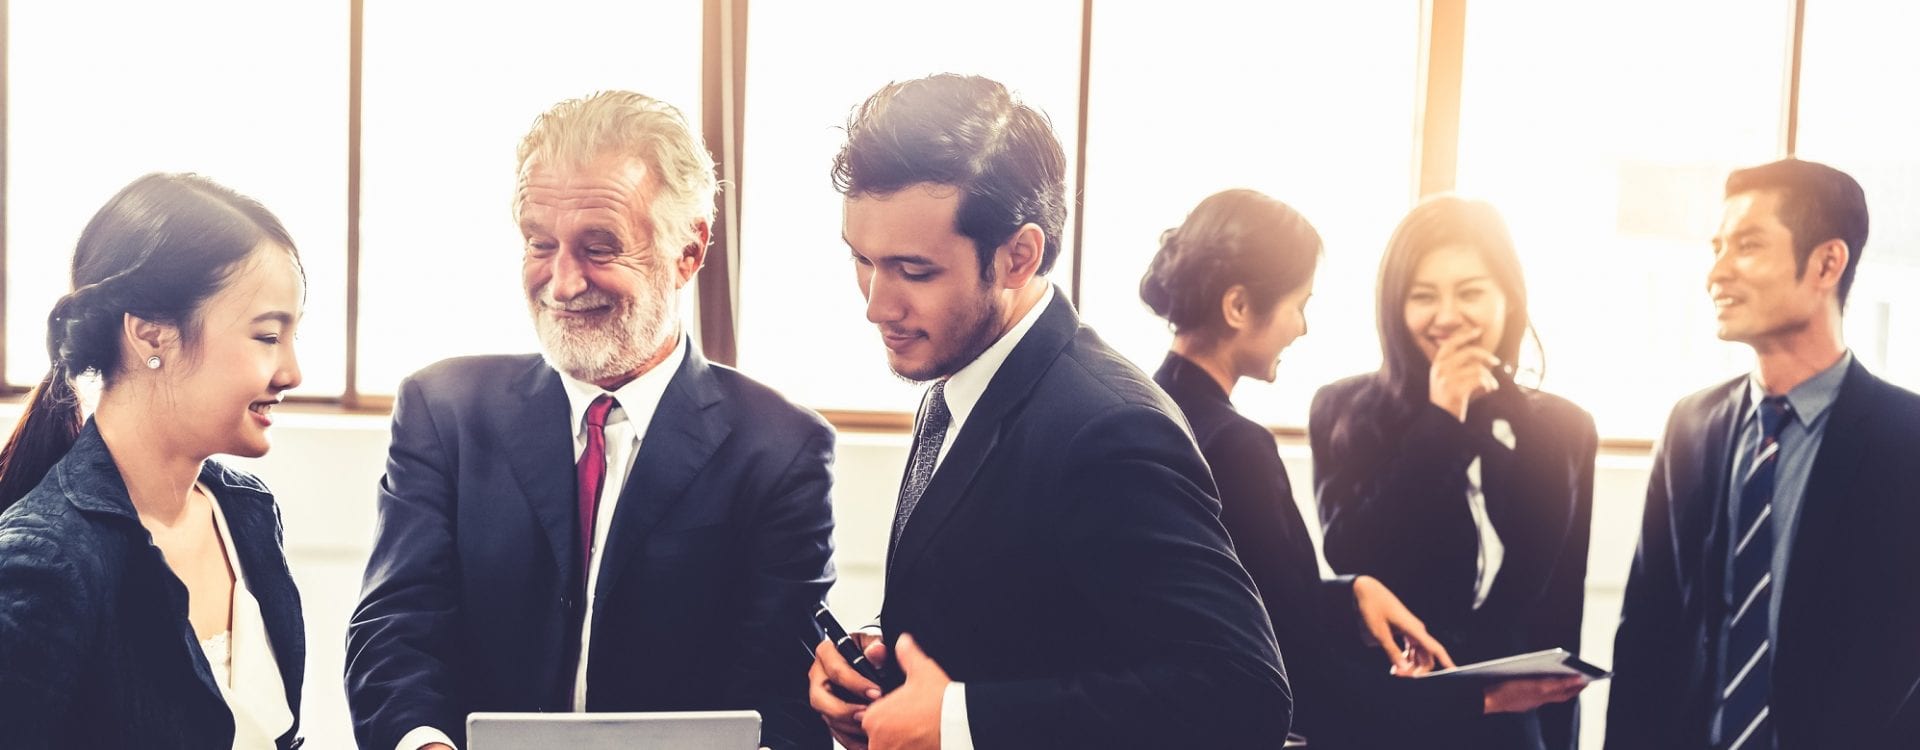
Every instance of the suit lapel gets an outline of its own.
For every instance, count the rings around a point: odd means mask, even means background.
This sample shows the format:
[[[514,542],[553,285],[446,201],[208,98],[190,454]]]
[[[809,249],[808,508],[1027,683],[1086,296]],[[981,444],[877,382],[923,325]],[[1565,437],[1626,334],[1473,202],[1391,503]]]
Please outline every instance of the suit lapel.
[[[721,402],[721,393],[711,369],[698,350],[688,343],[685,358],[668,386],[648,426],[616,506],[605,544],[595,596],[615,590],[628,562],[652,530],[677,506],[685,501],[689,487],[731,431],[731,425],[707,412]]]
[[[492,432],[502,437],[508,462],[524,498],[544,533],[564,590],[579,589],[575,563],[579,553],[576,527],[577,497],[569,403],[559,374],[537,359],[510,391],[520,396],[518,405],[501,405],[501,421]]]
[[[1705,539],[1699,562],[1701,569],[1695,583],[1701,589],[1687,600],[1706,603],[1710,621],[1715,621],[1724,605],[1726,562],[1727,509],[1726,502],[1739,416],[1746,400],[1746,378],[1741,376],[1725,386],[1726,391],[1705,415],[1701,427],[1703,442],[1700,455],[1702,481],[1695,485],[1705,493],[1683,504],[1675,497],[1674,524],[1678,539]],[[1685,471],[1686,467],[1669,467],[1669,471]]]
[[[1056,289],[1053,300],[995,373],[981,399],[961,427],[961,431],[912,512],[889,561],[888,572],[903,570],[918,557],[946,522],[998,442],[1006,422],[1024,402],[1044,372],[1071,341],[1079,327],[1078,317],[1064,295]]]

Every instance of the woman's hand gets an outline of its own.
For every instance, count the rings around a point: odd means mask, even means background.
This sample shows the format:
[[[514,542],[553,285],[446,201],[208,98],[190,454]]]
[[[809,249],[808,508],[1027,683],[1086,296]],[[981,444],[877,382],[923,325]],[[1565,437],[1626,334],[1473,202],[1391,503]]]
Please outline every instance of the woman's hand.
[[[1494,375],[1494,369],[1502,365],[1497,356],[1477,343],[1482,335],[1482,328],[1461,328],[1440,344],[1434,355],[1429,375],[1429,397],[1431,402],[1461,421],[1465,421],[1467,408],[1472,399],[1499,389],[1499,381]]]
[[[1422,621],[1415,617],[1394,594],[1375,578],[1363,575],[1354,578],[1353,595],[1362,624],[1393,665],[1393,673],[1400,676],[1417,676],[1432,671],[1436,664],[1445,669],[1456,666],[1444,647],[1428,633]]]
[[[1521,712],[1529,711],[1541,706],[1567,701],[1577,696],[1590,682],[1587,678],[1578,676],[1570,677],[1523,678],[1504,681],[1487,686],[1484,690],[1483,709],[1486,714]]]

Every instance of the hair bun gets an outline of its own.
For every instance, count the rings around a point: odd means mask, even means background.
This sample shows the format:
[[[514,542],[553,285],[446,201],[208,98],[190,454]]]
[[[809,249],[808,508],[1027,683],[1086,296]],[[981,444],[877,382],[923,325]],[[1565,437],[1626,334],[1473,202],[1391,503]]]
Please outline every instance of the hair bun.
[[[1156,315],[1171,322],[1178,304],[1175,295],[1178,284],[1174,281],[1180,277],[1179,268],[1183,257],[1178,228],[1169,228],[1161,234],[1160,245],[1140,283],[1139,293],[1142,300]]]

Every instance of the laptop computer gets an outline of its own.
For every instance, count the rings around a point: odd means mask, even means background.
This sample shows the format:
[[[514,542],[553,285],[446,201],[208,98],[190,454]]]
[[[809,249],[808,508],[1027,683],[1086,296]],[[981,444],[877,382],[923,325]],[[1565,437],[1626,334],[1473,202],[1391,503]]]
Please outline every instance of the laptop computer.
[[[555,747],[576,750],[621,750],[655,748],[682,750],[755,750],[759,747],[760,717],[754,710],[735,711],[628,713],[472,713],[467,719],[467,750],[548,750]]]

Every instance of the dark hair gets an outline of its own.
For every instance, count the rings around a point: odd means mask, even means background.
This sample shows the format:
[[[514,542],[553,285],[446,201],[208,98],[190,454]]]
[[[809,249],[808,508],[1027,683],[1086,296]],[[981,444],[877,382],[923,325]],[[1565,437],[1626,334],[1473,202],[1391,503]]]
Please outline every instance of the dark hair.
[[[1140,282],[1139,293],[1143,302],[1179,333],[1222,334],[1225,323],[1221,307],[1222,298],[1235,284],[1244,286],[1254,307],[1264,316],[1282,296],[1300,288],[1311,279],[1324,245],[1320,236],[1302,215],[1286,204],[1252,189],[1231,189],[1208,196],[1190,212],[1182,224],[1161,234],[1161,245]]]
[[[941,74],[919,79],[887,84],[857,108],[846,126],[847,140],[835,157],[831,174],[835,186],[844,196],[886,195],[916,184],[929,183],[956,187],[961,193],[955,230],[974,242],[984,280],[991,280],[993,253],[1027,223],[1037,224],[1045,235],[1039,274],[1047,274],[1058,255],[1067,209],[1065,194],[1065,157],[1046,116],[1015,99],[1002,84],[983,77]]]
[[[1507,301],[1502,337],[1494,352],[1509,368],[1516,363],[1524,337],[1534,334],[1527,311],[1526,287],[1518,255],[1506,225],[1497,210],[1489,203],[1441,194],[1422,201],[1396,227],[1383,256],[1378,277],[1376,314],[1383,359],[1380,375],[1390,389],[1403,398],[1415,402],[1427,400],[1430,363],[1407,326],[1404,310],[1419,263],[1432,250],[1460,243],[1475,248]]]
[[[1790,231],[1794,240],[1798,274],[1803,276],[1813,248],[1835,238],[1846,243],[1850,255],[1838,286],[1838,301],[1844,310],[1868,235],[1869,217],[1863,189],[1853,177],[1824,164],[1790,158],[1732,172],[1726,180],[1725,197],[1752,191],[1772,191],[1781,195],[1777,217]]]
[[[125,314],[178,327],[183,343],[190,344],[197,338],[200,306],[220,290],[235,270],[265,241],[278,245],[299,261],[292,240],[278,219],[259,203],[200,176],[189,174],[148,174],[124,187],[93,216],[77,242],[71,269],[72,291],[57,301],[48,317],[49,372],[33,391],[23,416],[0,454],[0,511],[31,491],[74,443],[82,426],[80,404],[72,380],[81,373],[95,372],[110,386],[122,366],[121,333]]]

